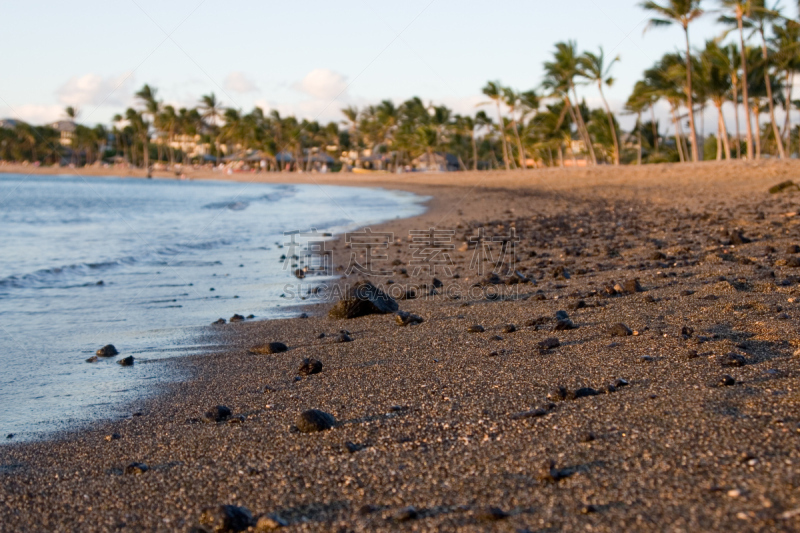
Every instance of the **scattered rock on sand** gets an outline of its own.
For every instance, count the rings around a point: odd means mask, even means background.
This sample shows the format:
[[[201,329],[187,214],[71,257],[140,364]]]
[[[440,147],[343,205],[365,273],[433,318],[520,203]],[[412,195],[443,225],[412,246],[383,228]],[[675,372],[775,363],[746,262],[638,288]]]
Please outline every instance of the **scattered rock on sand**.
[[[244,321],[245,319],[246,318],[242,315],[238,314],[234,314],[229,320],[229,322],[233,323],[234,322]]]
[[[334,306],[329,312],[330,317],[336,319],[351,319],[372,314],[388,314],[398,311],[398,305],[396,301],[371,283],[364,281],[353,286],[346,298],[339,301]]]
[[[133,366],[134,364],[134,360],[135,360],[133,356],[128,356],[116,362],[122,366]]]
[[[200,521],[201,524],[210,528],[212,532],[219,533],[238,532],[247,530],[253,523],[253,518],[251,513],[247,508],[233,505],[221,505],[217,506],[204,508],[201,514]]]
[[[222,318],[220,318],[212,323],[212,325],[219,325],[226,324],[226,320]]]
[[[631,279],[633,280],[628,280],[624,282],[622,286],[623,292],[630,294],[639,292],[643,292],[643,289],[637,279]]]
[[[228,420],[232,416],[232,412],[227,406],[219,405],[213,408],[209,411],[204,414],[206,420],[216,422],[222,422]]]
[[[142,463],[134,462],[125,467],[124,474],[141,474],[146,472],[150,469],[146,464]]]
[[[333,428],[336,424],[336,419],[330,414],[317,409],[312,409],[301,412],[296,421],[296,426],[299,431],[303,433],[310,433],[324,431]]]
[[[718,384],[721,386],[731,386],[736,384],[736,379],[729,375],[724,375],[719,379]]]
[[[116,433],[111,433],[113,434],[107,435],[105,436],[105,440],[109,442],[120,439],[121,437],[120,435]]]
[[[618,323],[611,326],[608,331],[611,336],[629,336],[633,334],[633,332],[628,326],[623,323]]]
[[[395,320],[398,326],[404,326],[421,324],[424,320],[423,318],[417,315],[408,312],[402,311],[398,311],[395,315]]]
[[[87,363],[94,363],[98,361],[98,357],[95,355],[96,356],[91,356],[91,357],[85,360]]]
[[[256,521],[255,530],[260,533],[280,529],[289,525],[287,521],[276,515],[272,514],[260,516]]]
[[[556,348],[560,346],[560,342],[558,338],[553,337],[549,338],[540,341],[537,345],[540,351],[545,351],[550,350]]]
[[[574,396],[576,399],[586,397],[595,396],[601,393],[590,387],[583,387],[578,389],[574,392]]]
[[[512,333],[517,331],[516,325],[512,324],[506,324],[502,329],[503,334],[504,333]]]
[[[553,331],[563,331],[577,329],[578,327],[573,323],[571,319],[566,318],[564,319],[559,319],[553,327]]]
[[[484,327],[476,324],[469,327],[467,331],[471,333],[481,333],[485,331]]]
[[[543,465],[538,475],[538,479],[546,483],[555,483],[570,476],[572,473],[568,471],[557,468],[554,460],[547,460]]]
[[[353,340],[349,333],[343,330],[342,330],[335,339],[334,342],[339,343],[343,343],[352,342]]]
[[[770,194],[775,194],[793,191],[800,191],[800,187],[791,180],[787,180],[776,185],[770,188],[769,191]]]
[[[736,367],[740,367],[746,365],[746,361],[745,357],[739,354],[731,352],[722,356],[719,361],[722,366]]]
[[[285,352],[289,349],[286,344],[279,342],[271,342],[266,344],[254,347],[249,349],[250,353],[262,355],[275,354]]]
[[[415,507],[409,506],[400,510],[395,514],[394,519],[399,522],[405,522],[414,520],[418,518],[419,514]]]
[[[316,374],[321,372],[323,368],[322,362],[316,359],[312,358],[306,358],[302,360],[302,361],[300,366],[298,370],[298,374],[305,376]]]
[[[575,394],[563,386],[556,386],[549,391],[547,395],[547,399],[551,401],[564,401],[571,400],[575,398]]]
[[[109,344],[97,350],[96,355],[100,357],[112,357],[118,355],[119,353],[114,345]]]
[[[509,517],[508,513],[497,507],[490,507],[477,513],[476,516],[477,519],[483,521],[497,521],[505,519]]]

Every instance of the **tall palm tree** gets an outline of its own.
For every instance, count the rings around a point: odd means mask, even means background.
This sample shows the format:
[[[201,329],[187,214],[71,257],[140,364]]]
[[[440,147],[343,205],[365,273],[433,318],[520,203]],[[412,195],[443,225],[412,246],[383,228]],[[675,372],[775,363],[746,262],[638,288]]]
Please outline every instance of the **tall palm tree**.
[[[609,87],[613,86],[614,79],[611,75],[611,70],[614,64],[620,60],[619,55],[606,64],[603,47],[600,47],[600,53],[596,54],[586,51],[580,59],[580,69],[579,74],[588,80],[597,84],[606,112],[612,136],[614,148],[614,165],[620,165],[620,148],[617,134],[614,122],[614,118],[604,94],[603,89],[604,84]]]
[[[793,20],[786,19],[780,24],[773,24],[773,36],[772,43],[776,51],[775,58],[778,71],[784,72],[784,91],[783,104],[785,111],[785,118],[782,135],[786,142],[786,151],[790,156],[792,152],[791,145],[790,124],[792,105],[792,95],[794,83],[794,74],[800,70],[800,23]]]
[[[642,81],[638,81],[635,85],[633,90],[626,103],[625,108],[628,113],[632,113],[637,115],[635,130],[637,134],[637,147],[638,151],[637,158],[637,165],[642,165],[642,154],[643,150],[642,143],[642,115],[645,110],[652,106],[650,90],[646,83]]]
[[[506,170],[510,170],[509,153],[504,128],[504,121],[501,109],[501,103],[504,99],[503,88],[499,82],[489,81],[486,86],[482,89],[482,93],[495,103],[496,105],[498,117],[498,126],[500,133],[503,151],[503,158]]]
[[[158,114],[160,104],[156,99],[157,90],[146,83],[135,95],[144,105],[144,110],[142,115],[149,115],[153,123]],[[149,172],[149,131],[146,131],[142,137],[144,156],[143,154],[144,168]],[[142,123],[149,125],[143,117]]]
[[[220,137],[218,121],[222,116],[223,110],[222,103],[218,100],[213,92],[209,94],[201,96],[199,108],[203,119],[214,137],[216,153],[216,163],[219,164],[220,158]]]
[[[767,95],[767,100],[773,132],[776,141],[779,158],[785,158],[784,147],[775,116],[774,109],[774,103],[772,85],[770,78],[770,67],[772,63],[767,46],[766,30],[766,26],[776,19],[780,16],[778,6],[767,7],[765,0],[753,0],[750,18],[754,27],[761,37],[761,45],[762,59],[765,64],[764,72],[765,84]]]
[[[744,35],[745,17],[749,16],[752,12],[752,0],[719,0],[721,5],[727,10],[728,14],[720,16],[719,21],[725,23],[733,23],[739,31],[740,43],[740,54],[742,73],[742,95],[745,112],[746,122],[747,158],[751,161],[754,157],[754,147],[753,128],[750,115],[748,72],[747,52]],[[729,16],[732,12],[733,16]]]
[[[678,23],[684,30],[686,46],[686,85],[685,89],[690,127],[692,159],[696,162],[700,159],[694,118],[691,58],[691,51],[689,37],[689,25],[704,13],[700,6],[700,0],[670,0],[663,6],[651,1],[643,2],[639,5],[646,10],[655,12],[657,17],[650,20],[646,30],[652,27],[666,26]]]
[[[521,104],[521,94],[509,87],[503,87],[503,99],[509,110],[511,127],[514,131],[517,144],[520,169],[526,169],[527,168],[525,152],[522,143],[519,133],[518,122],[516,118],[517,112]]]
[[[700,56],[701,66],[701,74],[705,81],[706,89],[709,97],[717,109],[718,115],[717,160],[721,159],[724,150],[725,158],[730,159],[731,154],[728,135],[723,112],[723,106],[730,96],[732,89],[731,79],[728,74],[729,70],[728,57],[714,40],[709,40]]]

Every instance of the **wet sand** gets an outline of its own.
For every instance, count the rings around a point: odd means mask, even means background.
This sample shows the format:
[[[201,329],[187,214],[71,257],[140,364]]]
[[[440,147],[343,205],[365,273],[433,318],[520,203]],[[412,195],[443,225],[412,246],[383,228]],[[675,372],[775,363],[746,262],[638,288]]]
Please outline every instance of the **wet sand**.
[[[451,276],[439,270],[437,294],[399,301],[400,309],[422,316],[424,323],[401,328],[390,314],[335,321],[326,315],[331,302],[304,308],[309,318],[228,324],[209,328],[209,335],[223,346],[217,353],[156,363],[180,366],[191,379],[166,386],[157,398],[132,404],[130,417],[39,443],[0,446],[0,529],[11,531],[185,531],[201,526],[202,509],[225,504],[246,507],[255,516],[266,515],[289,531],[722,531],[800,531],[800,358],[798,354],[800,247],[798,193],[768,194],[769,187],[790,178],[800,183],[800,163],[762,162],[483,173],[388,175],[234,175],[232,179],[391,187],[433,196],[426,214],[373,227],[401,239],[388,248],[388,277],[351,274],[341,285],[367,279],[385,287],[434,285],[430,272],[413,276],[414,251],[409,245],[409,230],[454,229]],[[506,246],[515,256],[513,271],[501,265],[498,279],[488,279],[491,264],[476,272],[467,236],[482,233],[496,255],[513,225],[520,241]],[[312,407],[333,414],[339,423],[333,429],[308,435],[294,429],[298,414]],[[288,352],[255,356],[248,349],[269,342],[285,342]],[[206,412],[219,404],[229,407],[234,417],[220,423],[204,421]],[[340,239],[331,243],[336,265],[346,265],[352,251]],[[322,373],[297,378],[304,357],[322,361]],[[124,473],[134,461],[149,466],[144,474]],[[626,324],[631,335],[611,336],[613,325]],[[340,330],[347,330],[353,342],[335,342]],[[556,311],[566,311],[569,322],[558,322]]]

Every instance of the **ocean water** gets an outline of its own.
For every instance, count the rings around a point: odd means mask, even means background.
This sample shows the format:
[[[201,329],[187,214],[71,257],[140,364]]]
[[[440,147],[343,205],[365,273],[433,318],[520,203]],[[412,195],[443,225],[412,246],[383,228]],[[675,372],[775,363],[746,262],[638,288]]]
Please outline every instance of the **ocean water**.
[[[182,378],[158,360],[205,351],[201,331],[217,318],[254,314],[258,319],[286,316],[300,301],[281,298],[286,283],[297,282],[281,257],[287,251],[284,232],[314,228],[322,232],[339,233],[392,218],[421,214],[423,198],[406,193],[374,189],[305,185],[281,185],[54,176],[27,176],[8,174],[0,178],[0,443],[40,438],[99,419],[121,416],[124,402],[152,393],[154,383]],[[119,357],[86,363],[98,348],[111,342],[121,352]],[[137,360],[133,367],[123,367],[115,361],[130,354]]]

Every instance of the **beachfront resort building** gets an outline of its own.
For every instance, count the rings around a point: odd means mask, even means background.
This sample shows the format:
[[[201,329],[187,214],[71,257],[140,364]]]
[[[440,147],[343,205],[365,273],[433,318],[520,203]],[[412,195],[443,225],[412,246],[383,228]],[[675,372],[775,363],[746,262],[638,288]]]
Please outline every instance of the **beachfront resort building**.
[[[59,132],[60,136],[60,144],[63,146],[71,146],[73,142],[73,138],[75,133],[76,127],[75,122],[67,120],[60,120],[49,124],[52,128]]]

